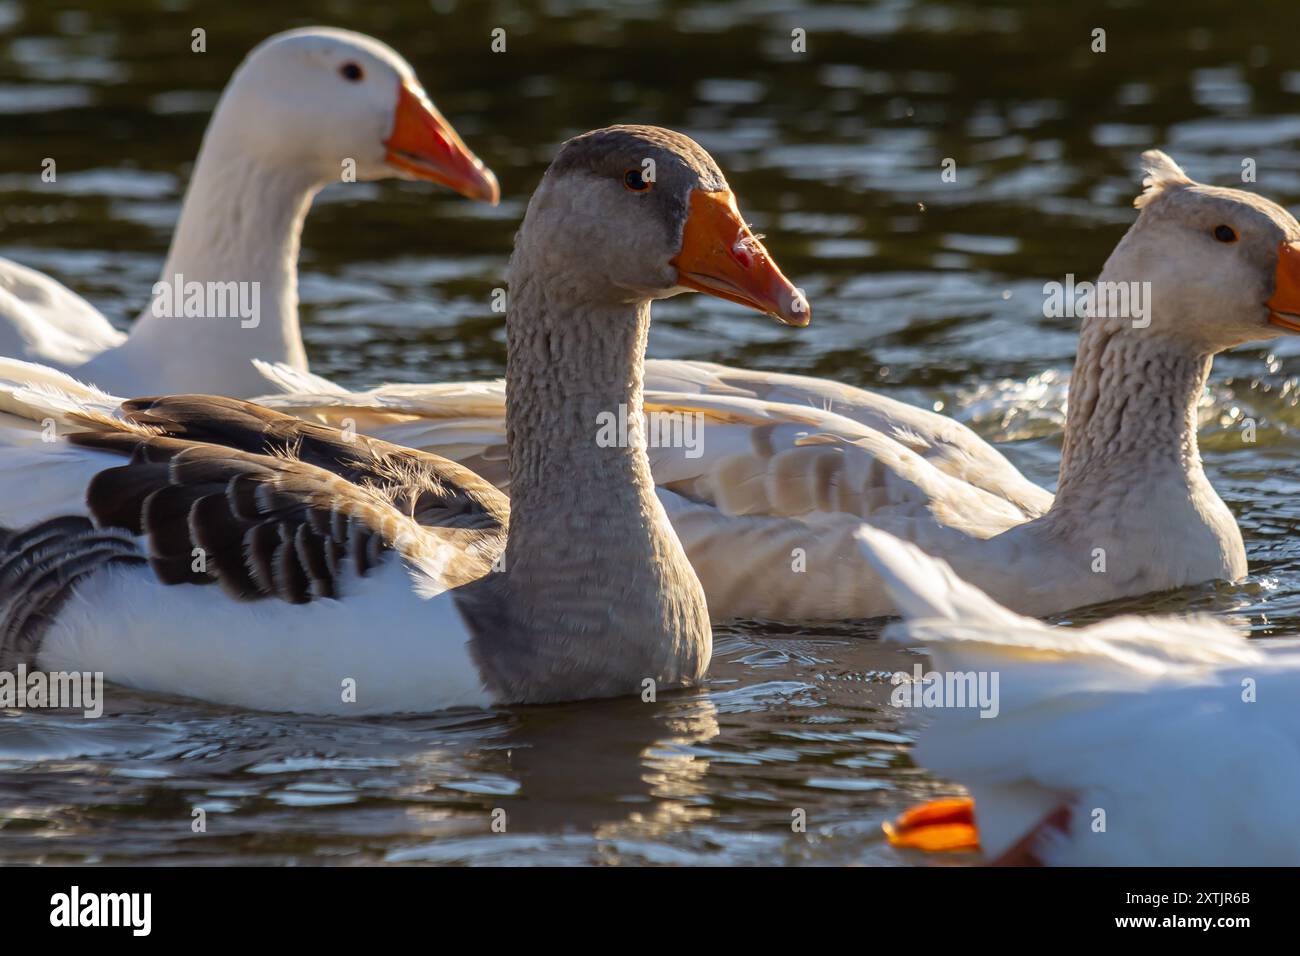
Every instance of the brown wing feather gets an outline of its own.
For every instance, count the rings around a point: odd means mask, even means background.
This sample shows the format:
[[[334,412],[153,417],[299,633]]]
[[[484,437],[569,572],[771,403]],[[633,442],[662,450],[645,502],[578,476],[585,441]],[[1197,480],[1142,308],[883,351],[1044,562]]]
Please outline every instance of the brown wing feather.
[[[353,483],[383,486],[400,492],[393,498],[398,507],[407,507],[420,523],[440,527],[478,527],[486,530],[504,528],[509,511],[508,500],[494,485],[465,467],[441,457],[359,434],[348,438],[341,429],[307,422],[249,402],[216,396],[182,395],[159,398],[138,398],[122,403],[129,421],[171,437],[220,445],[259,455],[291,456],[296,460],[325,469]]]
[[[468,470],[444,459],[359,435],[351,441],[338,429],[303,422],[245,401],[207,396],[175,396],[124,402],[127,422],[147,430],[102,425],[68,436],[72,443],[128,456],[128,463],[98,473],[87,488],[87,503],[96,524],[146,536],[150,566],[163,583],[220,583],[234,598],[249,599],[272,596],[295,603],[338,595],[338,579],[345,557],[357,573],[365,574],[394,549],[417,561],[424,547],[453,540],[467,551],[463,580],[482,574],[502,543],[509,507],[503,494]]]

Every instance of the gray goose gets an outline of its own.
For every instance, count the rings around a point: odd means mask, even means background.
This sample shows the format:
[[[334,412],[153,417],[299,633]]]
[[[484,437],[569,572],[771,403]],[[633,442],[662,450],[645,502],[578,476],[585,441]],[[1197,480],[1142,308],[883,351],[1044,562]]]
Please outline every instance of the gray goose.
[[[531,199],[511,257],[507,344],[507,425],[511,459],[511,501],[467,468],[433,455],[307,423],[238,399],[191,395],[129,400],[108,413],[80,413],[73,434],[13,452],[11,466],[84,491],[85,511],[72,506],[7,535],[0,556],[0,647],[6,655],[48,670],[97,670],[116,683],[258,709],[357,714],[600,697],[690,685],[704,675],[712,652],[709,616],[701,587],[657,498],[642,440],[642,373],[651,301],[695,288],[754,307],[792,325],[807,325],[808,306],[743,223],[723,175],[707,152],[683,135],[653,127],[622,126],[587,133],[565,143]],[[617,448],[598,441],[598,415],[624,410],[629,440]]]
[[[657,446],[648,453],[662,503],[703,585],[715,618],[856,619],[898,612],[876,569],[860,555],[854,536],[864,522],[922,547],[1014,611],[1037,615],[1211,581],[1240,581],[1247,573],[1246,551],[1233,514],[1211,486],[1200,461],[1196,411],[1215,353],[1300,330],[1300,223],[1285,209],[1257,194],[1197,183],[1163,152],[1148,151],[1138,217],[1105,263],[1098,280],[1107,290],[1094,314],[1082,317],[1056,495],[1029,482],[993,447],[950,418],[823,380],[677,362],[647,362],[645,405],[660,412],[695,411],[707,423],[694,455],[679,447]],[[471,463],[482,476],[508,488],[500,437],[500,398],[486,382],[459,386],[392,386],[365,393],[289,394],[266,399],[273,407],[326,421],[348,416],[374,435]],[[1141,301],[1147,315],[1128,314],[1124,305]]]

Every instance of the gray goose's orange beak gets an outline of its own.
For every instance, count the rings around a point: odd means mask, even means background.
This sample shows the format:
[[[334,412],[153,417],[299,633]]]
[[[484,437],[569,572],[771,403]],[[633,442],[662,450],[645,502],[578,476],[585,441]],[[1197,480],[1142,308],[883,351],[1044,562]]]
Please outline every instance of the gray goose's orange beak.
[[[419,178],[444,185],[469,198],[484,200],[496,206],[500,195],[496,177],[468,148],[418,85],[411,80],[400,83],[392,131],[384,142],[387,152],[385,159],[389,165]]]
[[[1294,333],[1300,333],[1300,241],[1284,241],[1279,244],[1274,293],[1265,304],[1270,311],[1268,323]]]
[[[785,277],[756,236],[751,232],[739,214],[734,196],[729,190],[707,191],[696,189],[690,195],[688,217],[684,228],[681,252],[670,261],[678,270],[678,285],[744,305],[774,316],[784,324],[801,327],[810,323],[810,308],[803,294]]]

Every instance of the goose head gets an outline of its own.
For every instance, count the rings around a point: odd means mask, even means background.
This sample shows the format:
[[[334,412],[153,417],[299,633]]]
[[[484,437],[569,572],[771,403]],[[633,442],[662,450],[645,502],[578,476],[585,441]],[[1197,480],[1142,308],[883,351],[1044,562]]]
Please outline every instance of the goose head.
[[[358,181],[391,177],[431,180],[469,197],[496,203],[500,194],[494,174],[474,155],[430,101],[410,65],[392,48],[366,35],[332,28],[307,28],[276,34],[252,50],[229,82],[213,121],[213,134],[228,139],[244,154],[255,156],[274,168],[304,170],[321,184],[342,178],[347,160],[352,160]]]
[[[1213,354],[1246,342],[1272,338],[1284,332],[1300,332],[1300,222],[1276,203],[1242,190],[1204,185],[1191,180],[1169,156],[1155,150],[1143,153],[1146,169],[1145,190],[1134,202],[1142,213],[1106,263],[1101,279],[1124,282],[1149,282],[1149,332],[1185,342],[1203,353]]]
[[[581,285],[583,294],[595,301],[633,302],[664,298],[688,291],[700,291],[768,313],[787,325],[807,326],[811,315],[803,294],[786,278],[739,213],[735,198],[712,157],[690,138],[674,131],[648,126],[613,126],[577,136],[564,143],[531,199],[515,249],[542,248],[531,266]]]

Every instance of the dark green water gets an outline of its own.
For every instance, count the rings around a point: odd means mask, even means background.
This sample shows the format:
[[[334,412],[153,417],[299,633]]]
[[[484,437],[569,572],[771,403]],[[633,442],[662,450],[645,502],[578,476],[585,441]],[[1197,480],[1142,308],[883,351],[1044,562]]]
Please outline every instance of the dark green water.
[[[146,304],[210,107],[239,58],[269,32],[319,22],[369,31],[410,58],[437,103],[501,179],[505,199],[494,211],[415,183],[327,189],[310,216],[302,252],[303,313],[313,369],[352,384],[498,376],[504,368],[503,332],[489,305],[527,196],[562,138],[610,122],[652,122],[690,132],[719,159],[757,232],[814,303],[814,325],[800,333],[765,323],[725,303],[692,295],[656,305],[652,356],[700,358],[831,376],[946,410],[998,441],[1035,480],[1053,483],[1074,323],[1042,317],[1042,283],[1095,273],[1132,218],[1139,152],[1159,145],[1201,180],[1239,185],[1242,158],[1256,160],[1259,191],[1290,206],[1300,199],[1300,11],[1285,2],[1079,3],[495,2],[124,2],[84,4],[0,1],[0,253],[56,275],[124,324]],[[882,843],[878,823],[920,797],[953,789],[910,765],[907,733],[888,706],[888,675],[915,658],[877,640],[874,625],[799,630],[751,625],[719,631],[710,685],[648,705],[626,701],[377,721],[314,720],[250,714],[118,691],[101,721],[12,712],[0,721],[0,857],[7,861],[908,863]],[[1206,468],[1242,524],[1254,572],[1248,582],[1129,602],[1125,609],[1205,609],[1235,617],[1260,637],[1300,633],[1300,572],[1296,382],[1300,344],[1289,339],[1220,358],[1203,409]],[[38,180],[45,156],[59,162],[57,188]],[[194,27],[208,30],[208,53],[189,52]],[[490,30],[507,29],[507,53],[490,53]],[[790,52],[791,29],[807,30],[807,53]],[[1092,29],[1107,30],[1107,53],[1090,52]],[[192,808],[207,810],[207,833],[191,832]],[[957,182],[940,182],[940,162],[956,159]],[[1243,443],[1239,423],[1256,419],[1259,440]],[[507,832],[490,832],[492,810],[506,811]],[[795,810],[807,813],[807,833],[790,832]]]

